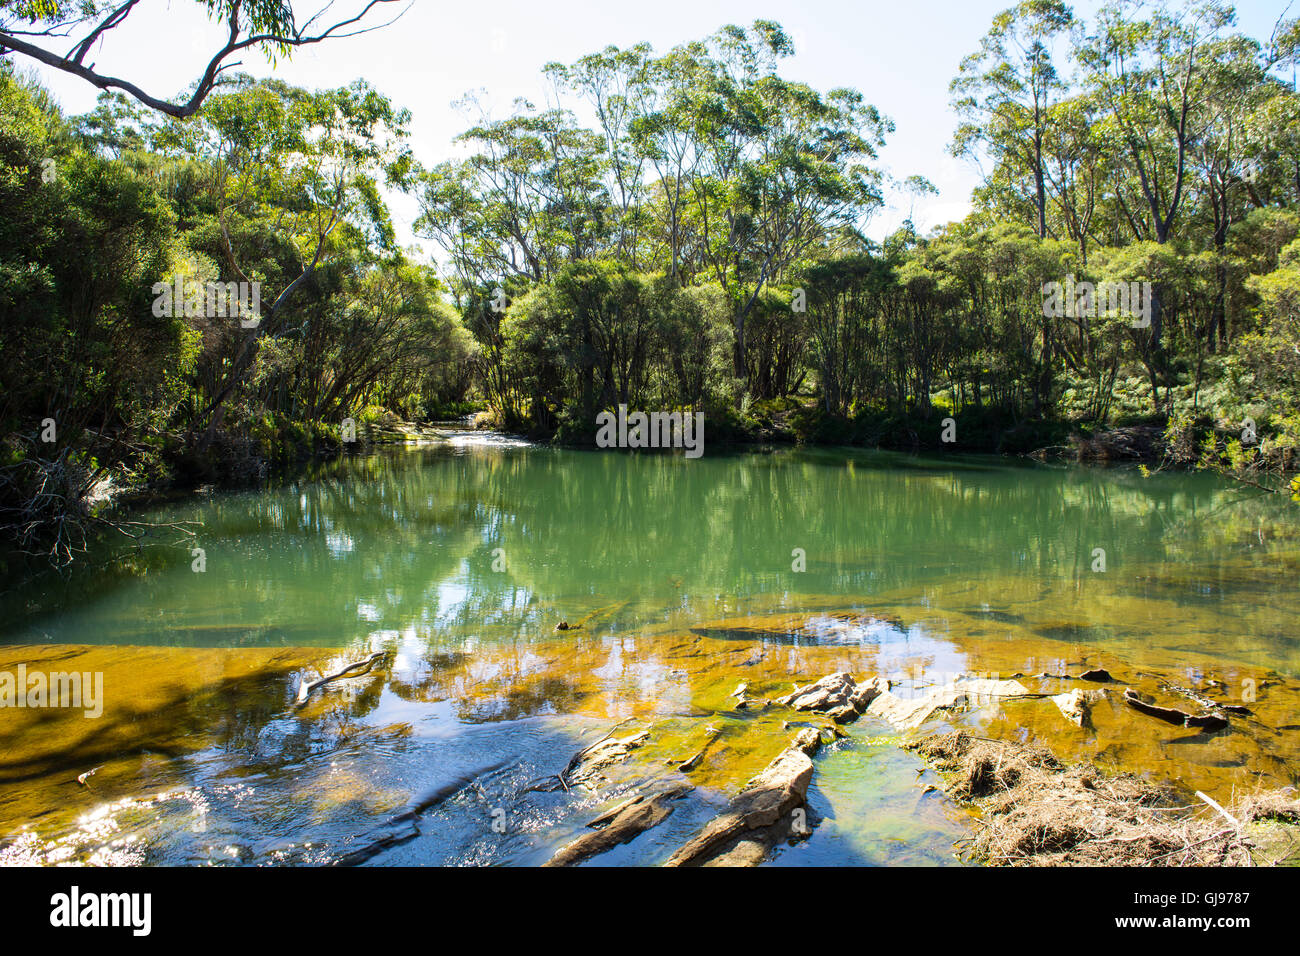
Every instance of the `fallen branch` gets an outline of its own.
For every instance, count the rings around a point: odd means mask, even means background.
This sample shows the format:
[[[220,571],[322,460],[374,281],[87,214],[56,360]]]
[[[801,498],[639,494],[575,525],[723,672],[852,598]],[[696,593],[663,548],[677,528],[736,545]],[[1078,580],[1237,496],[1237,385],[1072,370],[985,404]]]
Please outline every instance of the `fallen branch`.
[[[373,654],[366,659],[349,664],[335,672],[308,683],[303,683],[300,687],[296,705],[300,706],[305,703],[311,692],[335,680],[348,676],[360,676],[368,672],[375,662],[385,657],[387,652],[380,651]]]
[[[712,744],[718,740],[722,735],[722,730],[717,730],[710,734],[704,744],[696,754],[678,765],[679,772],[688,772],[694,770],[699,764]]]
[[[1232,823],[1235,827],[1240,828],[1242,824],[1234,817],[1220,804],[1203,792],[1198,790],[1195,795],[1220,814],[1227,820]]]
[[[559,783],[566,791],[569,789],[568,776],[581,765],[583,759],[597,747],[613,738],[615,731],[638,718],[629,717],[614,725],[608,733],[590,745],[584,748],[576,754],[556,777]]]

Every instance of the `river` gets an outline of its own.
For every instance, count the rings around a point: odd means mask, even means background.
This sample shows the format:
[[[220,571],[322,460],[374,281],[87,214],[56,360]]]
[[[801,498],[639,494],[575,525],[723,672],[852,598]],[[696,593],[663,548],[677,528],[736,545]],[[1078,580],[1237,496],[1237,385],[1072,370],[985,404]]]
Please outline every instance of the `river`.
[[[922,687],[959,674],[1049,676],[1099,665],[1135,686],[1206,688],[1253,711],[1227,733],[1195,734],[1109,705],[1088,730],[1071,726],[1050,703],[1031,699],[957,716],[991,736],[1049,741],[1057,750],[1213,794],[1296,783],[1300,754],[1300,526],[1295,503],[1199,475],[1030,464],[995,458],[929,458],[843,449],[716,452],[700,458],[554,449],[490,435],[449,433],[448,440],[345,459],[298,480],[254,491],[201,493],[147,509],[137,520],[195,523],[192,542],[167,529],[100,545],[71,576],[47,575],[0,598],[0,669],[103,674],[102,715],[58,707],[0,709],[0,862],[210,863],[328,863],[380,841],[369,864],[540,864],[620,793],[529,789],[615,726],[650,729],[643,766],[681,761],[712,740],[690,777],[698,792],[662,825],[598,859],[600,863],[660,863],[784,746],[789,711],[737,711],[730,693],[740,681],[770,698],[839,668]],[[818,822],[809,839],[776,852],[776,864],[952,864],[969,819],[926,784],[934,779],[889,726],[864,718],[820,755],[808,804]],[[297,706],[300,685],[378,650],[389,655],[369,673],[328,683]],[[419,830],[388,841],[389,818],[433,790],[446,795],[421,815]]]

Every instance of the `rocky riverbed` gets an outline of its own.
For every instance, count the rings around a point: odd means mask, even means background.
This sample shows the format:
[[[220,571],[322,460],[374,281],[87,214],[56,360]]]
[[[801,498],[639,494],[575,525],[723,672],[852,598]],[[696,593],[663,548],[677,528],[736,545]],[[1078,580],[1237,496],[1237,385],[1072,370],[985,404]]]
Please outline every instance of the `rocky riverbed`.
[[[946,638],[925,637],[925,624],[901,607],[714,619],[686,631],[668,628],[625,640],[604,632],[605,609],[563,618],[570,626],[517,647],[499,641],[445,652],[397,641],[330,653],[310,648],[11,646],[0,651],[0,670],[102,672],[105,690],[101,718],[54,709],[9,709],[0,790],[0,860],[11,862],[235,862],[753,865],[798,860],[938,863],[1250,863],[1291,858],[1300,687],[1288,675],[1247,663],[1231,664],[1153,633],[1138,655],[1035,635],[1049,627],[1027,615],[987,629],[988,612],[945,612]],[[1078,812],[1042,820],[1043,803],[1063,800]]]

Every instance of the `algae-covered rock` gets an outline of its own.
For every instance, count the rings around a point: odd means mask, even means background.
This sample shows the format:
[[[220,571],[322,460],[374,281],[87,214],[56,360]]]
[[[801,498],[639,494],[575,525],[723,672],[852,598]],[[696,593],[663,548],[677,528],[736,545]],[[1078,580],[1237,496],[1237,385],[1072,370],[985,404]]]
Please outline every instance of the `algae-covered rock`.
[[[1101,696],[1100,692],[1075,689],[1065,693],[1050,697],[1066,719],[1082,728],[1089,725],[1092,703]]]
[[[879,694],[866,710],[869,715],[883,719],[901,729],[914,729],[925,723],[938,712],[952,710],[962,706],[976,706],[1003,698],[1023,696],[1030,692],[1019,681],[973,678],[956,681],[940,686],[917,698],[906,698],[888,691]]]

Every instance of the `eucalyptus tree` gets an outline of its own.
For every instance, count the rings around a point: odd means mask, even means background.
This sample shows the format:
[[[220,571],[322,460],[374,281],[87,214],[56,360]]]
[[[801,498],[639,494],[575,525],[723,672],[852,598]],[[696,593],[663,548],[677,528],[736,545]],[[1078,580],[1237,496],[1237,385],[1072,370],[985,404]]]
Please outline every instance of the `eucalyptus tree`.
[[[625,230],[611,248],[634,267],[652,259],[675,281],[685,285],[704,277],[717,283],[733,301],[733,374],[746,388],[753,384],[747,326],[766,290],[810,248],[845,226],[858,225],[880,202],[878,173],[867,165],[893,126],[854,90],[840,89],[823,94],[779,76],[778,63],[793,52],[792,42],[778,24],[760,19],[749,27],[727,26],[703,41],[686,43],[657,58],[643,44],[625,52],[610,48],[567,67],[552,64],[547,70],[562,87],[581,93],[593,107],[601,127],[619,222],[643,224],[646,212],[634,218],[625,211],[634,196],[658,225],[630,257]],[[770,329],[782,339],[785,323],[778,321]]]
[[[1278,252],[1278,268],[1268,274],[1250,277],[1247,281],[1249,288],[1259,297],[1261,320],[1259,328],[1246,336],[1241,353],[1243,364],[1254,374],[1256,387],[1275,405],[1271,412],[1279,419],[1287,418],[1284,436],[1289,446],[1288,457],[1291,469],[1300,463],[1300,392],[1296,389],[1300,380],[1300,297],[1300,240],[1294,240]]]
[[[703,43],[682,44],[661,57],[648,60],[641,73],[643,109],[628,129],[634,148],[646,161],[655,178],[648,191],[649,206],[663,238],[661,260],[669,277],[688,285],[702,266],[703,256],[696,238],[699,234],[691,208],[692,184],[706,158],[705,147],[697,125],[699,92],[708,84],[709,56]]]
[[[881,326],[886,320],[890,293],[895,289],[892,265],[884,258],[860,255],[825,260],[809,266],[798,279],[806,288],[811,357],[816,369],[821,401],[826,412],[833,415],[847,415],[855,401],[865,399],[880,400],[882,391],[879,372],[887,366],[886,356],[878,352],[887,336]]]
[[[733,298],[734,374],[748,388],[750,381],[746,350],[746,320],[766,287],[813,245],[824,241],[834,230],[860,222],[881,204],[879,173],[868,165],[894,126],[853,89],[835,89],[823,95],[805,84],[784,80],[775,70],[780,59],[793,53],[792,43],[778,24],[759,20],[747,29],[728,25],[710,38],[705,69],[688,74],[693,80],[684,117],[701,147],[702,160],[692,173],[690,198],[699,233],[700,251],[707,274]]]
[[[516,373],[531,405],[530,416],[535,423],[588,432],[598,411],[619,404],[634,404],[646,395],[651,356],[659,351],[667,302],[671,301],[673,288],[659,275],[640,275],[617,263],[580,261],[564,265],[550,281],[537,285],[511,306],[502,325],[508,363]]]
[[[657,67],[649,45],[643,43],[626,50],[611,46],[600,52],[584,56],[570,66],[551,62],[544,69],[560,93],[570,92],[579,95],[594,113],[603,147],[604,189],[611,207],[610,237],[611,253],[634,268],[642,267],[642,235],[646,222],[646,166],[659,157],[644,147],[645,139],[637,135],[639,126],[653,112],[662,92],[656,80]]]
[[[1052,123],[1053,108],[1065,86],[1053,60],[1051,42],[1075,25],[1072,9],[1059,0],[1023,0],[1018,5],[997,14],[978,51],[966,57],[950,87],[957,112],[963,117],[951,147],[953,155],[977,157],[985,150],[993,161],[1025,170],[1032,182],[1037,235],[1047,237],[1047,142]]]
[[[608,197],[602,180],[607,161],[603,144],[597,134],[579,127],[570,111],[558,108],[539,111],[526,100],[517,100],[512,116],[496,121],[484,117],[456,139],[477,148],[467,160],[442,163],[420,176],[420,215],[415,224],[416,233],[436,241],[448,256],[461,281],[472,283],[518,275],[540,283],[565,262],[586,258],[604,250],[608,240]],[[462,102],[474,106],[472,97]]]
[[[1245,184],[1256,207],[1300,202],[1300,97],[1297,93],[1296,76],[1300,61],[1300,17],[1290,20],[1280,19],[1262,53],[1268,79],[1263,91],[1267,94],[1256,107],[1244,131],[1253,174]]]
[[[1096,222],[1113,164],[1095,127],[1098,117],[1095,100],[1081,93],[1053,104],[1048,115],[1049,123],[1043,139],[1043,178],[1051,205],[1050,221],[1057,226],[1048,228],[1049,233],[1066,236],[1079,246],[1081,265],[1087,266],[1089,242],[1096,241]]]
[[[204,402],[194,423],[204,430],[198,449],[206,450],[223,418],[226,402],[245,382],[263,338],[297,333],[291,304],[327,263],[365,248],[392,249],[395,234],[380,192],[381,185],[402,186],[412,173],[412,159],[405,145],[409,115],[360,80],[343,89],[309,92],[275,81],[246,81],[236,91],[214,94],[194,118],[161,124],[154,137],[160,148],[198,158],[210,171],[214,220],[194,237],[220,259],[227,275],[236,281],[271,285],[270,293],[260,297],[270,305],[252,322],[208,330],[216,340]]]
[[[1210,118],[1211,66],[1216,44],[1233,21],[1232,8],[1213,2],[1178,12],[1159,6],[1146,19],[1129,18],[1125,4],[1111,4],[1098,13],[1098,27],[1077,50],[1087,89],[1094,94],[1105,112],[1111,144],[1123,155],[1135,180],[1138,206],[1132,219],[1137,238],[1164,243],[1170,238],[1187,192],[1188,167],[1192,146],[1204,134]]]
[[[1196,173],[1194,208],[1199,219],[1209,219],[1204,225],[1217,256],[1213,311],[1197,339],[1198,350],[1202,339],[1211,348],[1227,346],[1229,335],[1227,319],[1228,268],[1224,254],[1229,228],[1259,202],[1259,191],[1252,186],[1258,177],[1249,131],[1266,102],[1274,97],[1277,83],[1267,76],[1267,65],[1259,44],[1248,37],[1233,35],[1205,46],[1201,59],[1205,80],[1205,118],[1191,150],[1191,161]]]
[[[1123,157],[1126,175],[1117,176],[1115,198],[1137,240],[1163,244],[1170,240],[1187,199],[1192,151],[1210,122],[1211,54],[1235,18],[1231,8],[1214,1],[1176,11],[1159,5],[1147,17],[1129,16],[1129,5],[1114,2],[1100,10],[1096,29],[1077,50],[1085,86],[1104,110],[1103,135],[1115,154]],[[1149,333],[1144,333],[1144,362],[1153,377],[1153,396],[1159,395],[1155,382],[1165,374],[1166,356],[1161,288],[1154,286]]]

